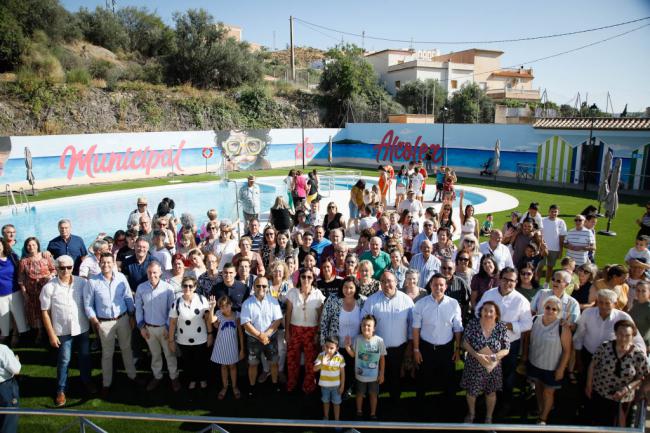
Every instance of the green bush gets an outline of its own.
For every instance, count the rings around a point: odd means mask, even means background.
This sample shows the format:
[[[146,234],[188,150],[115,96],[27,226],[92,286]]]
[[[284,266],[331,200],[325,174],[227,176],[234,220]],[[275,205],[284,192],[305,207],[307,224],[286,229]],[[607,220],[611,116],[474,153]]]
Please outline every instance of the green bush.
[[[119,80],[121,80],[124,74],[122,69],[118,67],[114,66],[107,71],[105,80],[106,82],[106,89],[110,91],[116,90],[118,85]]]
[[[80,56],[60,45],[55,45],[50,48],[50,52],[58,59],[62,67],[65,71],[69,71],[73,69],[82,68],[86,65],[84,61]]]
[[[53,82],[62,82],[65,78],[64,70],[60,62],[51,52],[48,47],[48,38],[42,31],[36,31],[33,39],[24,53],[21,57],[21,70],[30,70],[39,78]]]
[[[96,79],[102,79],[107,80],[109,70],[113,67],[112,63],[106,60],[102,59],[92,59],[88,67],[88,70],[91,76]]]
[[[66,83],[78,83],[86,85],[90,84],[91,78],[91,74],[84,68],[76,68],[71,70],[66,73]]]
[[[27,45],[27,42],[23,35],[21,27],[19,23],[6,7],[0,5],[0,72],[11,70],[18,66],[20,57]]]
[[[156,60],[150,58],[142,67],[142,77],[144,81],[154,84],[159,84],[163,83],[164,79],[164,67]]]

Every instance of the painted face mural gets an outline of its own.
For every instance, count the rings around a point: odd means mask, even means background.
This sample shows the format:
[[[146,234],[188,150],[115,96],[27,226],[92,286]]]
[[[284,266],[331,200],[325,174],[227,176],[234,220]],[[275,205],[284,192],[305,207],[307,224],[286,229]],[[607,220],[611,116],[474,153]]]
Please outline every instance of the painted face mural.
[[[272,168],[269,162],[265,157],[268,150],[267,146],[270,141],[269,129],[261,129],[259,130],[243,130],[217,131],[216,136],[217,147],[221,150],[222,157],[226,160],[227,170],[244,170],[263,169]]]

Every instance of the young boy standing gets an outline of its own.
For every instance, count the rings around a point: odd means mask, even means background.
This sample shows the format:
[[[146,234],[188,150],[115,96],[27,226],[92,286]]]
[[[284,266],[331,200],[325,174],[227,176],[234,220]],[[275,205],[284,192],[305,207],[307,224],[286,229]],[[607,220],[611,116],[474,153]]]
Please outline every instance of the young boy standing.
[[[324,346],[324,351],[319,354],[314,363],[314,371],[321,370],[319,384],[322,396],[324,420],[328,420],[330,403],[333,405],[334,421],[340,420],[340,405],[342,401],[341,396],[344,390],[345,378],[345,360],[338,352],[338,342],[332,338],[326,338]]]
[[[362,319],[361,326],[361,334],[356,337],[353,342],[346,340],[346,350],[350,356],[355,358],[356,398],[356,415],[359,420],[363,417],[363,401],[367,393],[369,395],[370,409],[370,420],[377,420],[376,412],[378,399],[379,385],[384,382],[385,359],[387,352],[382,338],[378,336],[374,335],[375,331],[376,321],[375,317],[371,315],[367,315]]]

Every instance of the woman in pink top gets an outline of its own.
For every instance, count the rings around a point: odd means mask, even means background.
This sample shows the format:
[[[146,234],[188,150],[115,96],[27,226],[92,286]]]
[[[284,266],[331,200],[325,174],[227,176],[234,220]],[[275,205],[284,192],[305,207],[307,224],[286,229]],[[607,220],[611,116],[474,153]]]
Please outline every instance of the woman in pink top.
[[[303,175],[301,170],[296,171],[294,194],[295,192],[294,203],[296,200],[304,202],[306,200],[307,190],[307,182],[305,177]]]

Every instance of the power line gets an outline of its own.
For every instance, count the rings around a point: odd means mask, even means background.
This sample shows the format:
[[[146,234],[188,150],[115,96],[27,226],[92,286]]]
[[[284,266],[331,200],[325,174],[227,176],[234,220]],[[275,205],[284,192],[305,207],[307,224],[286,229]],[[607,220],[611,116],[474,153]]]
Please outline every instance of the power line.
[[[476,41],[415,41],[411,39],[394,39],[354,33],[340,30],[324,26],[294,17],[294,20],[318,28],[343,35],[351,36],[382,41],[415,44],[429,44],[447,45],[480,44],[490,44],[528,41],[562,37],[591,32],[618,27],[650,19],[650,16],[645,17],[609,25],[586,29],[568,32],[552,34],[509,39]]]

